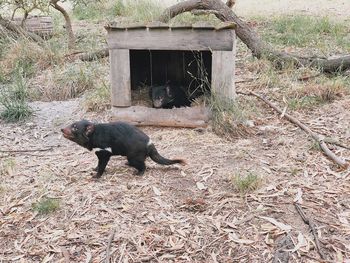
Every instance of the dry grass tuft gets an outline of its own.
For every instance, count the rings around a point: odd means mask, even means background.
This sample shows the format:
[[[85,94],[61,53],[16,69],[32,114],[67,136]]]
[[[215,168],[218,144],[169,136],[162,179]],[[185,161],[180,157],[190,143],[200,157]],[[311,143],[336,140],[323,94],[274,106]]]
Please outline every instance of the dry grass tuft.
[[[98,65],[91,63],[85,63],[78,62],[70,64],[66,64],[62,66],[58,66],[52,69],[46,71],[46,74],[44,74],[35,79],[31,84],[32,94],[34,94],[35,99],[39,99],[45,101],[60,101],[75,98],[83,95],[86,91],[91,90],[97,85],[100,85],[100,81],[103,80],[105,71],[103,71],[103,66]],[[43,87],[42,83],[46,83]]]
[[[2,66],[2,70],[4,74],[9,75],[13,73],[17,68],[22,68],[26,75],[26,76],[30,76],[41,70],[45,69],[51,65],[56,61],[57,62],[58,58],[50,49],[41,47],[37,44],[33,42],[26,40],[21,40],[14,43],[7,51],[4,55],[1,61]]]

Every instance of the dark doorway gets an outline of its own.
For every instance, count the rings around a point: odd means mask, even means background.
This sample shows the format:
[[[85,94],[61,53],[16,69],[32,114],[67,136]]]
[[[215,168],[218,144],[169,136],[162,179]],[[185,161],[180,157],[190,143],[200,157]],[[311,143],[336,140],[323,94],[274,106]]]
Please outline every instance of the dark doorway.
[[[189,93],[193,92],[200,87],[209,88],[211,83],[211,77],[212,53],[209,51],[184,51],[162,50],[130,50],[130,62],[131,88],[134,90],[141,86],[162,85],[169,83],[187,88]]]

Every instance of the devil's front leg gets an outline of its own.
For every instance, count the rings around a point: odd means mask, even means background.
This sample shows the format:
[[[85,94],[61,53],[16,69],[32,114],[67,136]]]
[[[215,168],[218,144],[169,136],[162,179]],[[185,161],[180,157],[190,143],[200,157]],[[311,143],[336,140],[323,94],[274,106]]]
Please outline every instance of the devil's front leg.
[[[92,177],[96,178],[100,178],[105,170],[106,167],[109,161],[111,156],[112,156],[112,153],[106,150],[99,150],[101,151],[96,151],[95,153],[98,158],[98,165],[96,168],[97,173]]]

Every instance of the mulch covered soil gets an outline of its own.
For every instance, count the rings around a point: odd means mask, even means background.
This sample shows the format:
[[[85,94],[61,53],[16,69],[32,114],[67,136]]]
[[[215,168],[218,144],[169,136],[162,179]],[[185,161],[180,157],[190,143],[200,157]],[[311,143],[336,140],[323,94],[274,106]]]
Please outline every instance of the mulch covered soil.
[[[215,135],[210,129],[203,130],[158,128],[142,128],[152,139],[161,154],[169,158],[180,157],[189,161],[187,166],[162,166],[148,160],[146,173],[143,177],[134,176],[134,169],[125,165],[126,160],[122,157],[112,157],[104,176],[98,180],[91,179],[92,170],[98,162],[94,154],[63,138],[60,133],[60,128],[74,120],[82,118],[105,121],[109,118],[108,114],[101,115],[85,114],[79,111],[79,101],[49,103],[33,103],[37,114],[30,121],[20,124],[1,123],[0,150],[30,150],[30,152],[0,152],[0,262],[104,262],[108,256],[111,262],[287,262],[288,257],[290,262],[347,262],[350,258],[350,170],[340,170],[317,149],[306,134],[257,101],[255,102],[265,115],[254,120],[254,133],[247,137],[228,141]],[[350,147],[350,98],[346,97],[308,113],[293,114],[317,132],[337,138]],[[245,175],[250,173],[257,175],[262,179],[258,190],[244,194],[237,191],[231,179],[234,175]],[[46,198],[58,200],[59,208],[50,214],[40,214],[34,205]],[[350,160],[350,150],[330,145],[333,151],[344,158]],[[296,202],[314,227],[315,236],[296,209]],[[319,251],[316,246],[315,235],[319,243]],[[329,261],[322,261],[322,256]]]

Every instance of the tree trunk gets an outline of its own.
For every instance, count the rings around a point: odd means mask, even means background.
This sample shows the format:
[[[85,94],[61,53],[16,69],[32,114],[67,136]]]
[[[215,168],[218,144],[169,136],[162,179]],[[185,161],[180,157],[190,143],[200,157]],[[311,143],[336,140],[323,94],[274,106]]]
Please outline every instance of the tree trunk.
[[[68,48],[70,49],[74,49],[75,45],[75,37],[73,32],[71,20],[69,15],[65,9],[61,6],[56,3],[60,0],[50,0],[50,5],[61,13],[64,17],[66,25],[65,24],[68,37]]]
[[[31,39],[36,42],[41,43],[43,43],[43,39],[35,33],[29,32],[25,30],[21,27],[13,23],[9,20],[5,19],[0,16],[0,25],[9,30],[21,36]]]
[[[303,66],[309,66],[318,68],[324,72],[336,72],[343,71],[350,68],[350,55],[349,55],[335,59],[330,59],[310,57],[301,57],[275,50],[270,44],[262,40],[260,36],[244,21],[239,18],[226,4],[219,0],[187,0],[174,5],[166,9],[159,19],[161,22],[167,22],[174,17],[184,12],[187,12],[198,9],[203,10],[213,10],[218,19],[225,21],[235,22],[236,26],[236,34],[242,41],[252,52],[253,56],[258,58],[265,57],[274,63],[278,67],[291,63],[298,67]],[[230,5],[231,1],[227,1],[227,4]]]

